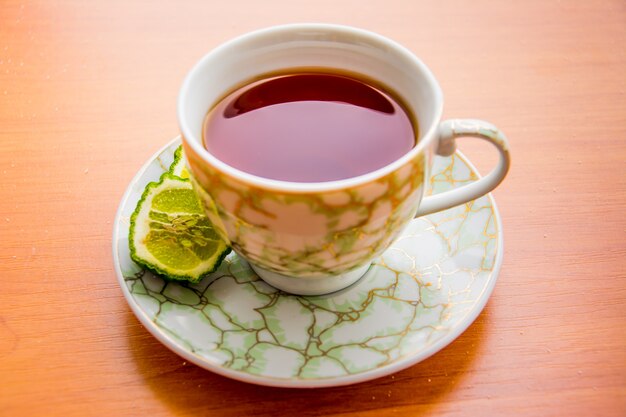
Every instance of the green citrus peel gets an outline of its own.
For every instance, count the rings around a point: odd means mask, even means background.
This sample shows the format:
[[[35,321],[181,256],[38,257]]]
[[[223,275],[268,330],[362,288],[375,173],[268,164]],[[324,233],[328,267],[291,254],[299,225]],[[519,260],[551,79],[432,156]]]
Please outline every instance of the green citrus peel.
[[[198,282],[206,275],[216,270],[230,249],[215,231],[213,226],[206,216],[189,180],[174,174],[173,172],[187,172],[182,155],[182,147],[176,150],[177,156],[171,166],[169,171],[163,174],[158,182],[152,182],[147,185],[130,220],[129,242],[131,257],[138,264],[170,280]]]

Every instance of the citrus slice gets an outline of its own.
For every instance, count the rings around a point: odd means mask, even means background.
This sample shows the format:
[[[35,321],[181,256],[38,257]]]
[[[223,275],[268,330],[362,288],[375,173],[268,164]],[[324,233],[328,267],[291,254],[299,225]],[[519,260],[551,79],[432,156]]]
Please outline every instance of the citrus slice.
[[[186,165],[186,161],[184,155],[182,145],[180,145],[176,150],[174,154],[174,160],[169,168],[169,172],[174,175],[180,178],[184,179],[189,178],[189,173]]]
[[[180,178],[166,171],[158,182],[153,182],[147,185],[130,220],[129,246],[132,259],[140,265],[170,280],[182,280],[196,283],[209,273],[215,270],[231,250],[215,231],[212,224],[206,216],[189,180]]]

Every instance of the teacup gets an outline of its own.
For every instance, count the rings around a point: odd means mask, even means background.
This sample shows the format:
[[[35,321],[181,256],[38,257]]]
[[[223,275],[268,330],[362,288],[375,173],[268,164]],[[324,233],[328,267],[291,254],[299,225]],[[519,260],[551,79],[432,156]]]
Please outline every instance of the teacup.
[[[246,259],[264,281],[284,291],[304,295],[324,294],[342,289],[356,282],[368,269],[372,261],[386,250],[413,218],[446,209],[475,199],[493,190],[504,178],[509,168],[510,160],[507,139],[495,126],[481,120],[467,119],[441,121],[443,98],[440,87],[430,70],[406,48],[380,35],[351,27],[323,24],[291,24],[252,32],[225,43],[205,55],[189,72],[181,88],[177,109],[184,147],[193,182],[208,215],[218,231],[238,255]],[[403,102],[416,117],[419,125],[419,140],[411,150],[387,166],[353,178],[317,183],[303,183],[274,180],[253,175],[232,167],[215,157],[203,146],[202,129],[207,111],[232,90],[261,75],[298,67],[313,67],[359,74],[388,86],[402,96]],[[487,176],[457,189],[424,197],[433,154],[448,156],[455,151],[455,139],[462,136],[472,136],[484,139],[496,147],[500,157],[496,166]]]

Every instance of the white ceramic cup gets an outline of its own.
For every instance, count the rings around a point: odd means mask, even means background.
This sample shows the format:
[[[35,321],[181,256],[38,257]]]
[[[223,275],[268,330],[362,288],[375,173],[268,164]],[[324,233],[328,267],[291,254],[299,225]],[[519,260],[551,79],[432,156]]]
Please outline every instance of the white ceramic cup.
[[[410,51],[393,41],[374,33],[350,27],[324,24],[291,24],[252,32],[225,43],[205,55],[189,72],[180,91],[177,110],[184,147],[194,186],[218,231],[267,283],[285,291],[300,294],[321,294],[339,290],[355,282],[367,271],[371,262],[389,246],[411,219],[473,200],[493,190],[504,178],[509,168],[510,159],[506,137],[494,126],[481,120],[469,119],[441,120],[443,101],[441,89],[430,70]],[[230,92],[265,75],[287,70],[312,67],[328,72],[339,71],[358,74],[373,80],[398,94],[418,121],[419,138],[415,147],[391,164],[361,176],[330,182],[302,183],[273,180],[253,175],[225,164],[205,149],[202,138],[203,122],[208,111]],[[455,149],[455,139],[462,136],[475,136],[495,145],[500,157],[495,168],[485,177],[456,189],[431,196],[423,197],[429,176],[432,154],[451,155]]]

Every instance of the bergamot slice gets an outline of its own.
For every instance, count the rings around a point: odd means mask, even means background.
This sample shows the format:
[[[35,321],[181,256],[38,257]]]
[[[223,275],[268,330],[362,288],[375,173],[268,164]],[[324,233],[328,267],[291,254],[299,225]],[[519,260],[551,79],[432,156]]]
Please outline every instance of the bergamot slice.
[[[175,176],[185,179],[189,178],[189,174],[184,155],[182,144],[175,151],[174,156],[174,160],[169,168],[169,172]]]
[[[231,250],[214,230],[213,226],[206,216],[189,180],[178,177],[167,171],[162,176],[159,182],[153,182],[147,185],[130,220],[129,245],[132,259],[140,265],[170,280],[182,280],[196,283],[206,275],[214,271]]]

